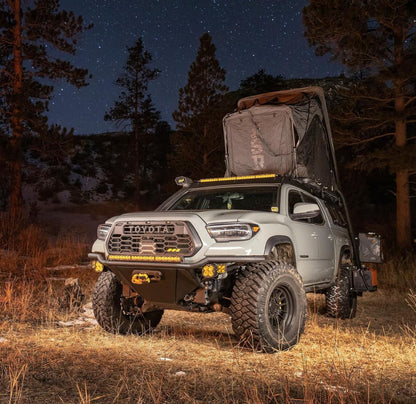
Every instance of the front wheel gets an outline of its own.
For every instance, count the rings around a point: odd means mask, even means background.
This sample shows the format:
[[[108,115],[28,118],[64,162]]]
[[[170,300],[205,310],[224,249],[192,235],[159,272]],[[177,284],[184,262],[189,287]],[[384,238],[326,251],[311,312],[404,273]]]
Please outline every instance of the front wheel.
[[[93,312],[98,323],[104,330],[112,333],[129,334],[136,334],[140,335],[145,333],[156,327],[162,318],[163,311],[159,310],[143,313],[139,312],[134,315],[125,313],[122,307],[121,301],[122,293],[122,284],[111,271],[102,272],[98,279],[93,292],[92,300]]]
[[[275,261],[266,261],[261,263],[246,265],[238,275],[233,289],[231,307],[231,316],[233,329],[237,336],[254,348],[269,353],[278,350],[286,350],[296,344],[303,332],[306,320],[307,304],[306,296],[301,278],[293,266],[283,262]]]

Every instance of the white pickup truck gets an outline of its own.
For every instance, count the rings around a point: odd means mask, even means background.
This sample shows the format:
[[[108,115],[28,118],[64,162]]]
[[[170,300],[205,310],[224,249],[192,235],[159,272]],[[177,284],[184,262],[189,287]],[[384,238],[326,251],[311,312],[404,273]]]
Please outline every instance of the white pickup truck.
[[[98,227],[98,237],[89,256],[95,269],[101,273],[93,293],[93,308],[98,323],[108,332],[144,334],[158,325],[165,309],[186,310],[203,312],[222,311],[230,313],[233,328],[237,336],[251,343],[255,349],[266,352],[289,348],[298,342],[305,325],[307,310],[306,292],[325,293],[328,315],[348,319],[355,315],[358,295],[376,289],[375,271],[371,266],[362,264],[360,258],[370,263],[381,262],[380,239],[372,234],[360,236],[361,253],[353,235],[344,198],[340,190],[333,147],[323,92],[320,88],[312,87],[264,94],[240,100],[237,112],[227,115],[224,120],[227,171],[224,177],[194,181],[184,177],[177,178],[177,184],[183,187],[153,212],[137,212],[114,217]]]

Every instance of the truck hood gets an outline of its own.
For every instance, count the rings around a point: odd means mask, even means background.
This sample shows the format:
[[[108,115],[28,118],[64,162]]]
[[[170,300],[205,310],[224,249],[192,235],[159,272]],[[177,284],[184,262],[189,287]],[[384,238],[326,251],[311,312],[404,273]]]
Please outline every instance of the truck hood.
[[[155,221],[178,220],[186,221],[203,220],[206,224],[211,223],[218,223],[235,222],[235,221],[256,223],[261,222],[267,217],[268,219],[275,218],[281,215],[271,212],[261,212],[241,210],[207,210],[205,211],[164,211],[152,212],[133,212],[114,217],[108,220],[107,223],[111,223],[123,221]]]

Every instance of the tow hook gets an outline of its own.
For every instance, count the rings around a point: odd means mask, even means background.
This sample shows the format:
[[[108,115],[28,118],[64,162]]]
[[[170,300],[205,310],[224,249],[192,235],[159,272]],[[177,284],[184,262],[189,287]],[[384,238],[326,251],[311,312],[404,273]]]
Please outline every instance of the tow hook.
[[[153,282],[157,282],[161,280],[162,278],[162,273],[158,271],[145,271],[141,272],[135,271],[134,273],[133,271],[131,282],[138,285],[147,284]]]

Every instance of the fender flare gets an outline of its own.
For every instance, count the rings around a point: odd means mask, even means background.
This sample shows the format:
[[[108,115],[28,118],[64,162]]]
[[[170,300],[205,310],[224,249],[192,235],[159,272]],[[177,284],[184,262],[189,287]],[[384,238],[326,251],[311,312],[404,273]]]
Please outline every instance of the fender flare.
[[[296,257],[295,252],[294,246],[291,240],[288,236],[278,235],[280,236],[274,236],[268,239],[265,246],[264,255],[267,256],[269,255],[272,249],[275,245],[284,244],[290,244],[292,248],[294,253],[294,257]]]

